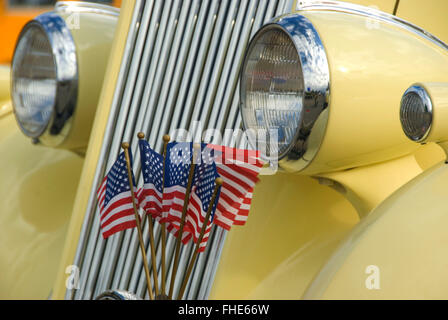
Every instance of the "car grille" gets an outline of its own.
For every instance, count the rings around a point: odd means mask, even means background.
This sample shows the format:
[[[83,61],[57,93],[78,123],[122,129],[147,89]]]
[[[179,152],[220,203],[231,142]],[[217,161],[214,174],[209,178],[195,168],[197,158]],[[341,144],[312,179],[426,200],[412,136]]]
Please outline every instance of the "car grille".
[[[151,145],[160,153],[162,145],[162,135],[178,128],[193,130],[194,121],[201,121],[203,128],[216,128],[222,131],[226,128],[241,128],[241,119],[238,110],[238,74],[246,46],[251,36],[265,23],[273,17],[290,11],[293,0],[190,1],[143,1],[137,0],[128,37],[98,166],[94,177],[97,185],[119,154],[121,141],[130,141],[135,160],[134,170],[138,186],[142,186],[142,179],[139,173],[139,157],[135,135],[139,131],[144,131]],[[74,263],[80,270],[79,290],[67,290],[66,299],[92,299],[108,289],[126,290],[143,297],[146,293],[146,282],[135,229],[119,233],[105,241],[99,231],[98,209],[95,200],[95,190],[92,189]],[[212,231],[207,249],[197,261],[184,297],[191,299],[207,299],[211,287],[226,235],[219,227]],[[179,288],[183,273],[193,248],[191,244],[183,247],[176,281],[175,296]],[[167,247],[167,261],[171,261],[174,250],[174,237],[169,236]],[[155,223],[155,241],[160,245],[160,227]],[[146,221],[143,222],[144,238],[148,239]],[[158,250],[158,264],[160,278],[160,250]],[[167,273],[167,288],[171,278]]]

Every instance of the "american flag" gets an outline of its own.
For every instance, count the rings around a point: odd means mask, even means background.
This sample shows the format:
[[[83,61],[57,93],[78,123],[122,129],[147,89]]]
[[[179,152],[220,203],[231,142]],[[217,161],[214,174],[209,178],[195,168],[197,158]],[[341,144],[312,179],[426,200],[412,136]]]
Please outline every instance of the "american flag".
[[[177,194],[178,198],[172,198],[172,196],[176,196],[176,194],[164,193],[163,182],[163,156],[152,149],[147,141],[142,138],[139,142],[139,147],[141,154],[142,168],[142,172],[144,183],[143,187],[137,191],[137,197],[139,200],[140,207],[143,209],[160,223],[166,223],[165,227],[172,234],[177,237],[180,224],[180,218],[174,221],[167,219],[169,212],[175,212],[179,211],[178,205],[183,204],[185,194],[183,190],[181,191],[183,195]],[[184,229],[183,236],[183,242],[187,243],[192,237],[188,230]],[[163,214],[162,198],[165,198],[165,213]],[[168,207],[174,203],[175,207],[173,211]],[[188,174],[189,167],[184,166],[187,173]],[[187,146],[179,145],[181,147],[185,147]],[[170,169],[168,165],[166,170]]]
[[[165,182],[163,198],[163,214],[161,218],[162,222],[168,222],[168,230],[176,234],[181,222],[183,208],[192,158],[192,144],[187,142],[170,142],[167,146],[165,169]],[[184,232],[182,239],[185,244],[190,239],[188,232]]]
[[[206,148],[206,144],[202,144],[201,149],[201,157],[200,162],[196,167],[196,168],[193,180],[193,185],[186,217],[186,227],[193,237],[193,241],[197,243],[204,221],[207,212],[215,189],[215,180],[219,177],[213,157],[214,151]],[[205,250],[210,231],[212,226],[212,222],[219,198],[219,190],[213,205],[211,213],[205,232],[199,247],[200,252]]]
[[[106,238],[117,232],[130,228],[136,227],[135,215],[133,210],[132,197],[128,179],[128,175],[126,162],[124,152],[122,152],[112,167],[103,180],[102,183],[97,192],[98,204],[100,211],[100,223],[103,237]],[[132,156],[129,149],[129,153],[132,169]],[[133,183],[135,184],[133,173],[132,175]]]
[[[139,146],[141,157],[141,167],[144,183],[143,187],[137,192],[137,197],[139,200],[140,207],[144,209],[146,213],[151,215],[153,218],[157,218],[161,216],[162,212],[163,179],[163,156],[153,150],[145,139],[139,139]]]
[[[258,151],[252,150],[238,149],[229,147],[207,144],[208,148],[215,150],[215,155],[214,157],[218,173],[224,181],[221,190],[220,198],[215,215],[214,222],[217,225],[229,231],[233,225],[244,225],[247,221],[253,193],[253,189],[258,180],[258,175],[263,165]]]
[[[179,226],[179,221],[171,222],[167,221],[167,212],[163,215],[162,202],[164,192],[163,183],[163,156],[152,149],[147,141],[143,139],[139,141],[142,163],[142,172],[144,183],[143,187],[138,190],[137,195],[141,209],[142,208],[155,219],[160,223],[166,223],[165,228],[172,234],[177,237]],[[188,231],[184,231],[184,243],[187,243],[191,239],[191,235]],[[164,202],[167,206],[167,201]]]
[[[167,229],[176,236],[180,228],[181,219],[189,173],[191,165],[193,145],[191,142],[186,142],[176,143],[174,142],[167,145],[167,153],[165,179],[165,186],[163,198],[165,222],[167,221]],[[210,202],[214,191],[215,179],[219,176],[213,160],[213,149],[209,154],[209,158],[202,159],[201,156],[206,145],[202,144],[201,149],[201,153],[197,155],[197,163],[193,177],[192,188],[188,204],[182,240],[183,243],[187,243],[191,238],[197,242],[204,220]],[[209,225],[200,244],[200,251],[204,250],[208,239],[214,212],[216,208],[219,196],[218,194],[213,207],[211,219],[209,221]]]

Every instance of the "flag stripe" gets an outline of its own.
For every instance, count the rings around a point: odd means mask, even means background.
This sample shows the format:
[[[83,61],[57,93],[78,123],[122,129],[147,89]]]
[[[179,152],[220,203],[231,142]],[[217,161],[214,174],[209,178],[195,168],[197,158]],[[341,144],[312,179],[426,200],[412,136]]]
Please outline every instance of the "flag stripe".
[[[103,238],[105,238],[105,239],[117,232],[136,227],[135,219],[132,221],[123,221],[119,224],[117,224],[112,228],[108,229],[107,231],[103,231]]]
[[[101,228],[103,228],[103,230],[107,230],[109,225],[114,225],[114,222],[118,221],[116,220],[120,221],[126,217],[129,217],[130,220],[135,220],[135,215],[133,211],[133,209],[122,209],[117,213],[110,217],[110,219],[106,220],[101,224]]]
[[[132,205],[132,195],[128,192],[124,192],[111,199],[111,200],[103,210],[101,210],[101,219],[103,219],[112,211],[119,206],[129,203]]]

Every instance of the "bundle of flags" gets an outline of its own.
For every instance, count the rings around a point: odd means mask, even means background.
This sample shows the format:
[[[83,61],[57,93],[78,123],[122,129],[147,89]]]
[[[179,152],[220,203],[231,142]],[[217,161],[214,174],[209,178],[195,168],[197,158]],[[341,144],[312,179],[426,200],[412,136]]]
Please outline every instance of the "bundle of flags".
[[[136,191],[136,200],[138,204],[146,213],[160,223],[164,223],[168,231],[177,236],[180,228],[183,207],[189,179],[189,173],[192,163],[196,164],[193,176],[182,238],[184,244],[188,243],[191,239],[196,243],[198,239],[213,192],[216,178],[221,177],[223,181],[219,194],[214,203],[204,236],[200,245],[200,252],[205,249],[209,234],[213,224],[226,230],[230,230],[233,225],[244,225],[248,216],[254,187],[258,180],[258,175],[263,164],[260,160],[258,151],[245,150],[202,143],[199,151],[194,160],[193,142],[172,142],[167,145],[166,158],[152,149],[146,140],[140,138],[139,145],[141,160],[141,167],[144,183],[142,187]],[[98,203],[100,210],[101,226],[103,237],[106,238],[119,231],[135,227],[135,220],[133,212],[126,166],[122,152],[104,179],[98,191]]]
[[[149,269],[138,207],[142,209],[150,218],[148,222],[155,295],[162,298],[165,294],[166,267],[165,260],[166,230],[176,236],[176,242],[169,293],[166,297],[171,300],[179,261],[181,243],[187,244],[191,239],[195,244],[195,250],[186,270],[178,295],[178,299],[182,298],[198,254],[205,250],[213,224],[228,231],[234,225],[244,225],[248,216],[254,187],[258,180],[258,175],[262,166],[258,152],[202,143],[198,144],[187,142],[169,142],[169,136],[164,135],[164,151],[162,155],[153,150],[145,139],[143,133],[138,133],[141,159],[141,169],[144,185],[134,193],[135,180],[132,167],[132,155],[127,142],[122,144],[123,150],[102,182],[97,192],[98,204],[100,211],[100,224],[103,237],[107,238],[117,232],[136,227],[138,232],[149,296],[153,299]],[[161,224],[162,236],[162,276],[161,295],[159,294],[155,247],[152,225],[153,219]]]

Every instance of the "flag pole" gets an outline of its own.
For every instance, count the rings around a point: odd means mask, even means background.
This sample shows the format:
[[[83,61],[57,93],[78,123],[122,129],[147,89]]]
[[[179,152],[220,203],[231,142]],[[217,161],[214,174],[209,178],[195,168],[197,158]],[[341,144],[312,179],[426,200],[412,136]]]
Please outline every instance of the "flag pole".
[[[155,244],[153,230],[153,223],[151,215],[149,215],[148,218],[148,225],[150,242],[151,252],[151,260],[153,272],[154,285],[155,293],[156,297],[157,297],[159,293],[158,286],[158,276],[156,262]],[[144,139],[145,137],[144,133],[140,131],[137,135],[139,139]]]
[[[162,241],[162,275],[161,294],[165,296],[166,290],[166,235],[165,222],[163,219],[161,225],[162,229],[161,233]],[[167,144],[168,144],[170,140],[170,136],[166,134],[163,137],[163,163],[162,182],[163,180],[162,187],[163,185],[162,192],[162,213],[163,211],[163,195],[165,183],[165,168],[167,148]]]
[[[185,223],[187,208],[188,208],[189,200],[196,163],[197,152],[201,150],[201,144],[193,144],[193,154],[192,161],[189,174],[185,196],[180,226],[176,240],[175,255],[173,267],[171,275],[169,295],[169,299],[172,299],[174,287],[174,283],[177,272],[180,255],[180,249],[182,236]]]
[[[199,253],[200,245],[202,241],[209,221],[211,214],[219,189],[223,185],[223,180],[220,178],[216,178],[214,191],[208,207],[208,209],[201,229],[200,234],[197,240],[194,253],[191,259],[187,269],[186,274],[179,292],[177,299],[178,300],[182,299],[190,276],[192,272],[195,262]]]
[[[137,207],[135,201],[135,197],[133,187],[132,171],[130,162],[129,151],[129,143],[123,141],[122,146],[124,151],[127,167],[129,183],[131,194],[136,223],[139,239],[139,241],[145,272],[147,283],[147,287],[149,295],[150,300],[155,300],[151,289],[151,282],[148,264],[146,256],[145,246],[144,245],[140,220]]]

